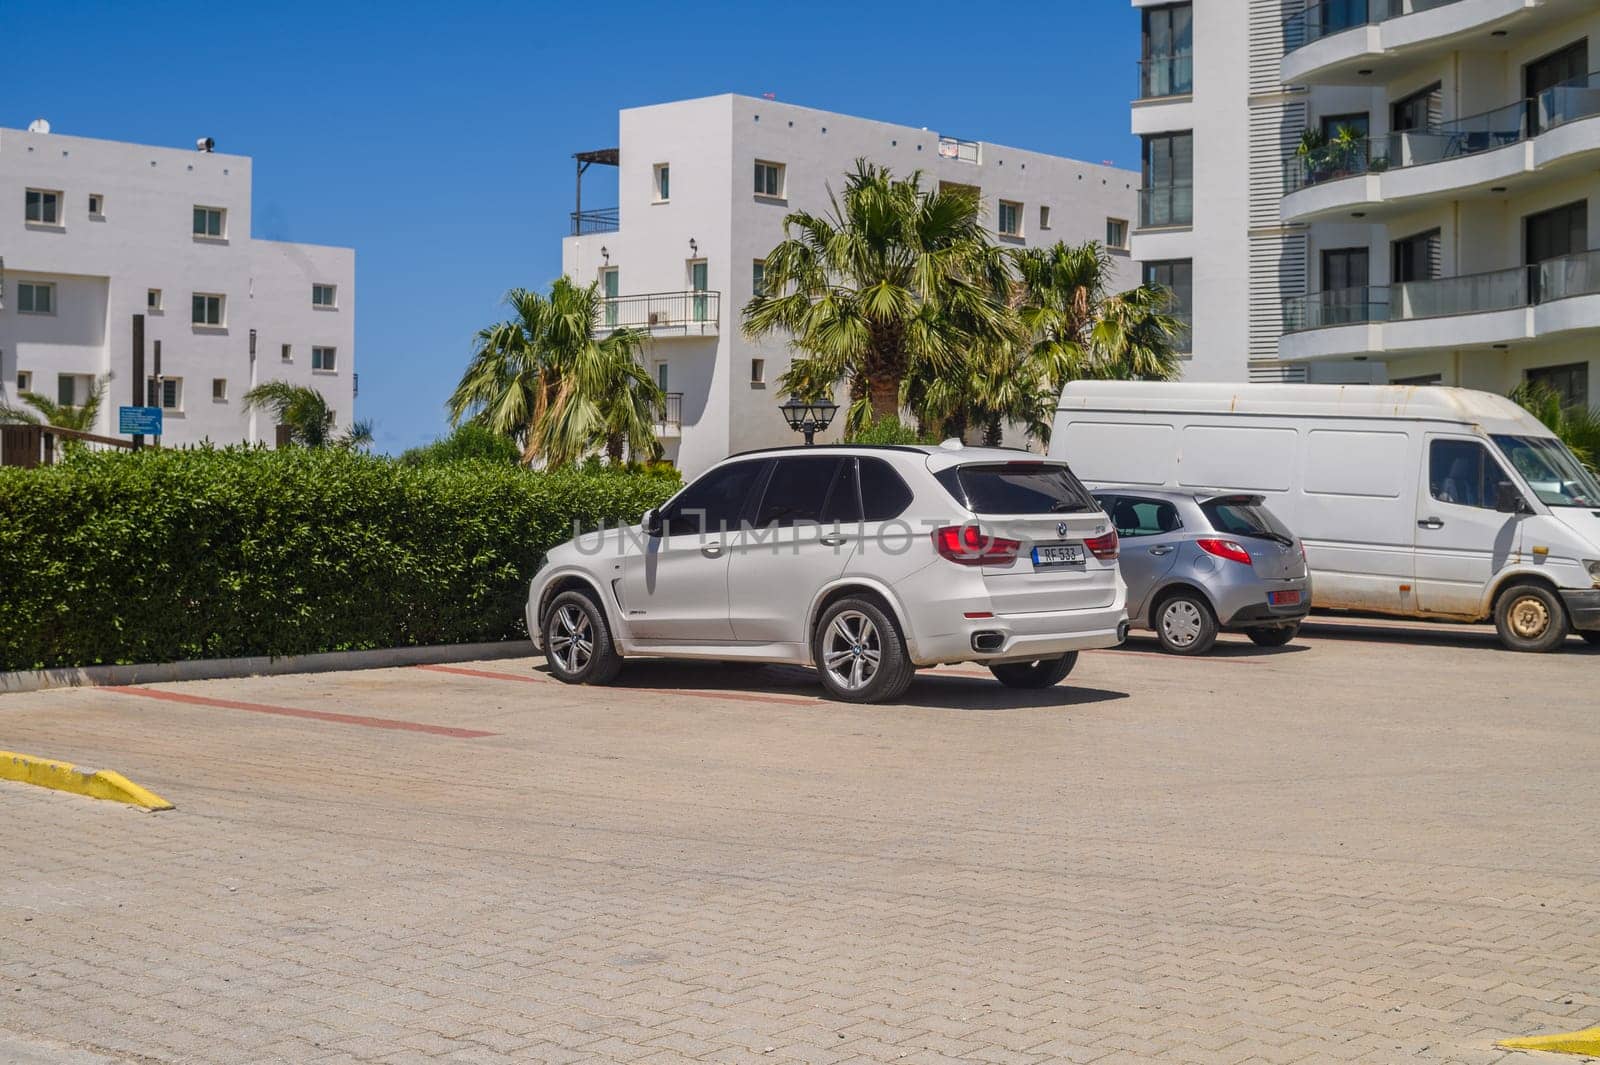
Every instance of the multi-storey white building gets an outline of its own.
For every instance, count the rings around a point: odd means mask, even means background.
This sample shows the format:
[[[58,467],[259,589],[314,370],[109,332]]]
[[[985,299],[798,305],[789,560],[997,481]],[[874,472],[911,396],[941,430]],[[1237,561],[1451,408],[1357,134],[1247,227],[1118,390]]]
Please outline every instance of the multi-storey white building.
[[[326,396],[341,425],[352,420],[354,409],[354,254],[352,249],[258,240],[251,237],[252,173],[249,157],[165,148],[0,128],[0,402],[16,406],[19,394],[31,391],[70,405],[80,404],[98,378],[111,374],[97,432],[115,434],[118,406],[145,402],[165,408],[163,443],[276,441],[269,414],[243,411],[243,395],[256,384],[278,379],[313,386]],[[137,319],[142,318],[144,382],[135,381]],[[156,345],[160,345],[160,379],[156,379]]]
[[[1202,0],[1179,4],[1136,1],[1143,29],[1140,97],[1133,107],[1133,128],[1144,140],[1145,211],[1134,237],[1134,256],[1146,264],[1181,261],[1193,275],[1195,377],[1441,383],[1504,392],[1529,380],[1551,385],[1576,404],[1597,401],[1589,385],[1600,357],[1600,220],[1588,205],[1600,192],[1600,77],[1592,73],[1600,10],[1593,0]],[[1328,143],[1297,150],[1307,130]]]
[[[926,185],[957,184],[979,188],[986,221],[1002,245],[1031,246],[1099,240],[1113,248],[1120,286],[1138,282],[1126,248],[1138,180],[1133,172],[756,98],[726,95],[621,111],[618,147],[577,154],[581,194],[583,170],[593,165],[618,166],[618,205],[594,211],[581,195],[563,251],[563,271],[582,283],[597,282],[609,297],[606,324],[642,327],[650,333],[646,359],[669,398],[668,419],[659,429],[668,457],[691,475],[732,452],[797,441],[779,413],[778,379],[793,354],[781,336],[750,342],[741,331],[741,312],[761,282],[761,261],[783,238],[783,218],[792,211],[824,212],[857,158],[867,158],[902,175],[921,169]],[[838,439],[837,425],[825,438]]]

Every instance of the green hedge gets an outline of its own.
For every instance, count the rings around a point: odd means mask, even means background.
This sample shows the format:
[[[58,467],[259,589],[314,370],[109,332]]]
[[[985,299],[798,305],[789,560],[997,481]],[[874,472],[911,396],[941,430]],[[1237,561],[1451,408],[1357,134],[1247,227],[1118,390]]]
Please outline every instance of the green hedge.
[[[0,670],[269,654],[275,655],[524,637],[522,608],[529,578],[549,548],[570,538],[572,527],[633,520],[678,489],[677,474],[595,470],[538,473],[477,461],[412,469],[384,459],[337,451],[240,449],[73,456],[59,466],[36,470],[0,469]]]

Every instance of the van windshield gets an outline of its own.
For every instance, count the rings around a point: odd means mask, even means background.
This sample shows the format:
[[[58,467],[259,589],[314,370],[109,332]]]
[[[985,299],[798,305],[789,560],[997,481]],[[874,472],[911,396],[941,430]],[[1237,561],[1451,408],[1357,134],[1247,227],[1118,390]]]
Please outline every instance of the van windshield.
[[[1600,507],[1600,483],[1558,439],[1494,434],[1492,439],[1501,452],[1527,482],[1542,503],[1554,507]]]

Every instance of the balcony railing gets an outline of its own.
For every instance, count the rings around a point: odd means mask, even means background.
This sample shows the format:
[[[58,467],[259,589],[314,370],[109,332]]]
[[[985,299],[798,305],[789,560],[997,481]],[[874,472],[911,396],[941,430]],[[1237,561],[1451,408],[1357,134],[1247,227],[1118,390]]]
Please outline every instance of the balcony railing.
[[[616,232],[619,228],[619,209],[615,207],[570,212],[571,228],[571,235],[578,236],[590,234]]]
[[[981,150],[979,142],[950,137],[941,136],[938,140],[937,150],[940,157],[954,159],[958,161],[976,164],[981,163]]]
[[[665,394],[665,401],[657,424],[667,430],[681,430],[682,420],[681,410],[682,402],[682,393],[670,392]]]
[[[1423,319],[1512,310],[1576,296],[1600,294],[1600,249],[1545,260],[1536,264],[1460,276],[1319,292],[1289,298],[1284,301],[1283,329],[1287,333],[1345,325]]]
[[[1139,62],[1138,100],[1192,94],[1192,54],[1149,57]]]
[[[608,328],[633,328],[698,335],[717,332],[720,312],[720,291],[689,290],[614,297],[603,300],[601,323]]]
[[[1600,115],[1600,71],[1569,80],[1531,97],[1490,111],[1445,122],[1435,129],[1413,130],[1342,142],[1336,138],[1325,146],[1293,157],[1286,165],[1285,184],[1286,192],[1342,178],[1430,164],[1501,148],[1577,120]]]
[[[1446,6],[1460,0],[1323,0],[1308,5],[1305,10],[1286,19],[1284,23],[1284,48],[1287,53],[1336,33],[1410,14]]]
[[[1140,213],[1140,226],[1145,228],[1192,225],[1193,220],[1193,186],[1191,182],[1143,188],[1139,191]]]

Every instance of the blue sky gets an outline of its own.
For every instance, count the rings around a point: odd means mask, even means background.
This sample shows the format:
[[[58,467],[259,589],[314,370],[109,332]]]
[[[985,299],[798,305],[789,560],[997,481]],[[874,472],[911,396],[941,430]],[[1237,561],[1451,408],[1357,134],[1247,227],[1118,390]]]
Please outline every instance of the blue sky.
[[[9,48],[0,126],[20,127],[42,115],[61,133],[178,146],[209,134],[221,150],[255,157],[255,236],[353,246],[357,251],[359,416],[375,421],[378,449],[394,452],[444,433],[443,402],[465,362],[475,329],[502,317],[501,297],[511,286],[544,287],[560,270],[560,245],[573,199],[571,152],[614,145],[618,108],[726,92],[774,93],[783,101],[1134,168],[1138,142],[1127,132],[1138,48],[1137,15],[1124,0],[1070,0],[1002,5],[833,3],[787,4],[535,3],[371,4],[94,3],[54,0],[49,21],[68,30],[55,47]],[[26,41],[37,6],[0,3],[0,39]],[[598,181],[586,201],[613,203]]]

